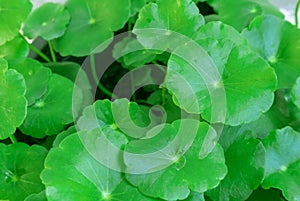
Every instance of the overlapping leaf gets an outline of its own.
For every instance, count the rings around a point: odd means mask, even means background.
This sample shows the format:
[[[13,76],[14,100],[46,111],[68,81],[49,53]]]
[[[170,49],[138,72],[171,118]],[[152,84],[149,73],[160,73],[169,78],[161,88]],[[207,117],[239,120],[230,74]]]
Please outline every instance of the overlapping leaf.
[[[277,81],[276,76],[272,68],[260,57],[246,46],[241,36],[231,38],[231,35],[237,35],[239,34],[230,27],[217,22],[205,25],[195,37],[197,42],[190,42],[178,48],[171,57],[168,64],[168,72],[166,81],[167,87],[175,97],[174,98],[175,102],[182,108],[189,112],[198,114],[201,113],[205,119],[215,122],[220,121],[230,125],[237,125],[253,121],[259,118],[260,115],[271,107],[273,100]],[[198,45],[199,44],[204,47],[208,54]],[[215,34],[209,34],[211,30]]]
[[[64,127],[66,125],[74,121],[76,117],[72,114],[77,114],[79,108],[73,105],[73,90],[76,86],[68,79],[54,73],[50,78],[47,86],[47,90],[44,95],[35,101],[32,105],[28,107],[28,112],[26,118],[24,122],[20,128],[23,133],[29,135],[40,138],[44,137],[46,135],[53,135],[59,133]],[[82,99],[82,94],[77,94],[78,101]]]
[[[25,97],[26,89],[24,77],[19,73],[15,70],[11,69],[8,69],[8,65],[6,60],[0,58],[0,117],[0,139],[4,139],[15,132],[16,128],[20,126],[24,120],[26,115],[27,109],[27,101]]]
[[[167,124],[160,130],[162,131],[150,139],[139,140],[130,142],[126,147],[126,152],[124,156],[124,160],[129,174],[126,175],[127,180],[132,184],[138,187],[141,192],[148,196],[157,197],[168,200],[186,199],[189,196],[190,190],[201,193],[209,189],[216,187],[225,176],[227,172],[222,147],[213,143],[214,139],[210,136],[214,132],[209,132],[211,128],[206,123],[200,123],[196,120],[177,120],[171,125]],[[202,153],[208,143],[214,149],[207,152],[204,156],[198,153]],[[137,161],[138,157],[129,153],[140,154],[140,162]],[[143,174],[136,174],[142,171],[146,172]]]
[[[85,146],[90,146],[85,142],[83,145],[80,135],[92,143],[97,143],[97,139],[104,135],[106,131],[99,129],[95,129],[89,132],[84,131],[78,134],[74,134],[68,137],[62,142],[58,148],[52,149],[46,159],[45,165],[46,169],[42,173],[41,177],[46,186],[46,193],[48,201],[53,201],[63,197],[66,200],[80,201],[85,200],[93,201],[106,200],[124,200],[128,201],[145,200],[153,200],[144,196],[124,180],[121,173],[113,170],[107,166],[112,158],[116,157],[120,159],[121,156],[115,155],[111,157],[107,157],[107,164],[102,164],[98,161],[86,150]],[[121,150],[121,145],[127,143],[125,138],[120,139],[119,135],[124,135],[119,132],[112,132],[114,133],[109,133],[110,139],[119,139],[116,143]],[[102,153],[106,150],[101,150],[101,146],[97,146],[98,151],[103,154],[110,155],[113,153]],[[118,165],[122,166],[121,160],[117,160]],[[92,137],[93,141],[91,140],[84,136]]]
[[[65,9],[64,5],[55,3],[45,3],[38,8],[36,9],[29,15],[24,24],[24,29],[23,27],[24,34],[30,38],[35,38],[39,36],[40,36],[46,40],[51,40],[59,37],[63,35],[66,29],[67,23],[68,25],[70,18],[70,16],[69,12]]]
[[[35,145],[31,147],[23,143],[18,143],[16,144],[8,145],[0,144],[0,186],[1,184],[0,193],[0,198],[4,200],[18,201],[23,200],[28,196],[33,193],[38,193],[43,190],[44,190],[44,186],[41,181],[40,177],[40,173],[44,167],[44,160],[47,154],[47,150],[40,146]],[[30,160],[30,162],[27,161]]]
[[[26,58],[29,52],[29,48],[27,44],[22,37],[18,35],[13,39],[7,42],[0,46],[0,57],[4,58],[9,61],[17,61],[22,60]]]
[[[155,3],[150,3],[143,7],[139,13],[139,17],[135,24],[133,32],[137,35],[139,42],[147,48],[159,50],[164,50],[171,47],[175,48],[177,46],[182,43],[190,37],[192,37],[194,33],[198,31],[200,27],[204,24],[204,18],[200,13],[195,3],[191,0],[159,0]],[[182,40],[181,35],[185,35],[187,38],[183,39]]]
[[[272,15],[277,16],[283,18],[283,14],[279,11],[279,9],[272,4],[267,0],[221,0],[216,3],[213,0],[214,6],[217,6],[218,13],[221,21],[234,27],[238,30],[240,31],[244,28],[248,26],[251,21],[257,16],[262,15]]]
[[[104,0],[100,1],[96,0],[88,0],[84,1],[78,0],[68,0],[66,3],[66,7],[70,13],[71,19],[67,29],[64,35],[54,41],[54,47],[61,55],[66,56],[66,55],[83,56],[96,52],[100,52],[107,47],[108,44],[112,41],[113,31],[116,31],[124,26],[129,17],[130,11],[130,0]]]
[[[261,16],[254,19],[249,26],[249,28],[243,31],[243,35],[247,38],[251,47],[270,63],[270,65],[274,68],[278,78],[278,88],[285,88],[292,87],[300,73],[300,63],[299,59],[300,47],[300,30],[294,26],[287,22],[282,19],[272,16]]]
[[[300,196],[300,182],[299,184],[300,176],[300,145],[300,134],[289,127],[285,127],[285,128],[271,132],[269,136],[262,140],[266,150],[265,174],[265,178],[262,187],[268,189],[272,187],[282,190],[284,197],[288,200],[299,200]]]
[[[7,0],[2,0],[0,3],[0,17],[2,25],[0,28],[0,45],[2,45],[6,42],[11,40],[17,36],[21,27],[22,22],[26,19],[27,16],[30,12],[32,8],[32,3],[28,0],[13,0],[15,1]]]
[[[228,173],[225,178],[218,187],[212,190],[207,193],[213,200],[246,200],[251,194],[261,183],[264,177],[265,150],[261,142],[253,137],[252,132],[242,128],[242,129],[237,128],[225,127],[221,135],[220,143],[222,144],[225,150],[225,154],[226,164],[228,168]]]

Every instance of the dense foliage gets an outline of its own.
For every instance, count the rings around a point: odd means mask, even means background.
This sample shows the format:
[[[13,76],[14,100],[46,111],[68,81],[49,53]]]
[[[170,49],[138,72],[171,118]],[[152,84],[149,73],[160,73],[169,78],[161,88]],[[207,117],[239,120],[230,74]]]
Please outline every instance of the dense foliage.
[[[266,0],[67,0],[65,4],[45,3],[34,9],[30,0],[0,0],[0,9],[0,200],[21,201],[107,201],[111,200],[128,201],[168,200],[203,201],[283,200],[300,201],[300,29],[284,20],[284,15]]]

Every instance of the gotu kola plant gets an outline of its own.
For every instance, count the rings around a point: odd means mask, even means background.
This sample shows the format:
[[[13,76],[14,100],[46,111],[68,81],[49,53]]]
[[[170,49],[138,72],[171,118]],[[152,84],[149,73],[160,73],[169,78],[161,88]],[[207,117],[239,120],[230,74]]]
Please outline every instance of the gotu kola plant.
[[[25,201],[100,201],[117,200],[122,201],[171,200],[199,201],[210,200],[285,200],[300,201],[300,79],[300,29],[284,20],[284,15],[266,0],[141,0],[68,0],[64,3],[45,3],[35,8],[29,0],[1,0],[0,5],[0,160],[0,200]],[[295,8],[298,13],[299,2]]]

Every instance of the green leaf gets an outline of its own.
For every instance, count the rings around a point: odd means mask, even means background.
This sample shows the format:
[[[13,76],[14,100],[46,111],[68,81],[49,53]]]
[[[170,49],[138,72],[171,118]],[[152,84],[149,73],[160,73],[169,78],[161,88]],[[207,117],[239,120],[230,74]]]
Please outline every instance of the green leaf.
[[[211,57],[199,46],[193,42],[189,43],[178,48],[172,55],[168,64],[168,69],[166,82],[168,90],[173,94],[175,103],[188,112],[198,114],[203,113],[203,118],[209,121],[216,122],[224,122],[229,125],[237,125],[253,121],[257,119],[271,107],[274,97],[273,93],[276,87],[276,76],[272,68],[260,57],[246,46],[243,45],[235,46],[232,41],[224,39],[219,41],[214,39],[207,39],[208,44],[206,48],[211,52]],[[204,42],[199,39],[200,46]],[[221,53],[212,53],[214,51]]]
[[[36,100],[40,98],[45,94],[50,77],[52,73],[49,69],[44,67],[41,63],[36,60],[31,59],[27,59],[22,62],[12,67],[24,76],[27,90],[26,93],[26,97],[28,101],[29,106],[33,104]]]
[[[27,16],[30,12],[32,8],[32,3],[28,0],[13,0],[15,1],[7,0],[2,0],[0,3],[0,18],[2,22],[2,26],[0,28],[0,45],[2,45],[6,42],[11,40],[17,36],[21,27],[22,22],[26,19]]]
[[[26,197],[27,198],[23,201],[47,201],[46,194],[45,196],[45,191],[41,191],[40,193],[31,194],[30,196]]]
[[[200,193],[191,192],[187,199],[183,200],[186,201],[205,201],[204,196],[204,194]]]
[[[78,134],[74,134],[66,138],[62,142],[59,147],[52,149],[47,156],[45,164],[45,170],[42,172],[41,177],[46,186],[46,193],[48,201],[55,201],[59,198],[64,198],[64,200],[82,201],[83,200],[95,201],[118,200],[134,201],[139,200],[153,200],[142,195],[133,187],[126,182],[123,178],[122,173],[110,169],[95,159],[86,149],[87,144],[82,142],[82,137],[92,143],[99,143],[101,139],[106,131],[102,131],[101,129],[95,129],[89,132],[83,131]],[[99,154],[100,153],[112,156],[111,153],[104,153],[100,146],[96,144],[96,148]],[[119,132],[109,133],[110,136],[115,135],[123,135]],[[119,147],[127,141],[119,141]],[[114,157],[121,159],[118,152]],[[120,159],[115,162],[122,166]],[[107,159],[112,160],[109,156]]]
[[[53,142],[53,147],[58,147],[61,142],[67,137],[72,134],[76,133],[77,131],[75,126],[72,126],[70,127],[66,130],[63,131],[56,136],[54,141]]]
[[[130,0],[101,0],[103,1],[93,0],[82,1],[80,0],[67,0],[66,6],[71,15],[71,19],[66,31],[63,36],[53,41],[53,44],[56,50],[63,56],[71,55],[76,56],[85,56],[89,54],[103,51],[112,41],[113,31],[116,31],[123,27],[129,18],[130,10]]]
[[[19,143],[8,145],[0,144],[0,184],[0,195],[1,199],[5,200],[16,201],[24,200],[27,196],[33,193],[37,193],[43,190],[44,186],[41,181],[40,177],[40,173],[44,167],[44,160],[47,154],[47,150],[40,146],[35,145],[31,147],[23,143]]]
[[[143,66],[143,65],[152,61],[155,59],[156,55],[146,50],[136,39],[130,38],[126,37],[128,38],[125,38],[114,46],[113,53],[114,58],[118,60],[122,65],[125,68],[130,70],[139,67]]]
[[[198,31],[200,27],[204,24],[204,18],[200,13],[195,3],[191,0],[159,0],[155,3],[150,3],[144,6],[139,13],[139,17],[135,24],[133,32],[137,35],[137,38],[141,44],[145,46],[148,49],[166,50],[168,48],[172,47],[174,48],[180,44],[184,43],[184,41],[180,41],[181,34],[187,37],[192,37],[194,33]]]
[[[47,135],[53,135],[59,133],[63,129],[65,125],[72,123],[77,116],[73,116],[78,113],[78,108],[74,108],[73,101],[73,92],[75,85],[68,79],[54,73],[50,78],[47,88],[46,92],[40,99],[36,100],[34,104],[28,107],[28,113],[24,122],[20,128],[23,133],[37,138],[41,138]],[[76,96],[77,99],[82,99],[82,95],[80,96]]]
[[[209,189],[216,187],[225,176],[227,172],[222,148],[214,140],[211,136],[215,136],[215,132],[207,123],[200,123],[196,120],[187,119],[183,120],[175,121],[172,125],[168,124],[158,126],[149,131],[148,136],[153,136],[152,132],[157,133],[157,130],[161,131],[153,137],[148,139],[142,139],[130,142],[126,147],[126,152],[124,156],[124,160],[127,168],[125,171],[132,174],[125,174],[128,181],[139,189],[143,194],[168,200],[184,199],[188,197],[191,191],[202,193]],[[207,150],[206,144],[210,144],[212,149],[204,154],[203,150]]]
[[[300,186],[299,182],[300,178],[300,170],[299,172],[300,164],[300,134],[289,127],[282,128],[284,129],[274,131],[262,141],[265,147],[266,151],[265,174],[265,178],[262,187],[268,189],[272,187],[282,190],[284,197],[288,200],[300,200]]]
[[[296,83],[293,87],[291,93],[292,98],[293,102],[297,105],[298,108],[300,108],[300,77],[299,77],[296,82]]]
[[[82,95],[83,95],[82,100],[78,98],[74,98],[73,102],[77,102],[79,109],[80,107],[80,112],[87,106],[92,104],[93,97],[92,92],[92,88],[88,77],[86,73],[81,67],[79,64],[71,62],[57,62],[55,63],[48,63],[44,64],[45,66],[51,68],[52,72],[58,74],[67,78],[70,80],[74,83],[81,89]]]
[[[296,80],[300,75],[300,62],[298,56],[300,52],[300,30],[288,22],[287,22],[282,19],[272,16],[261,16],[254,19],[249,26],[249,28],[243,31],[243,35],[248,39],[249,43],[253,50],[259,53],[264,59],[268,61],[273,68],[274,68],[278,78],[278,88],[287,88],[292,87]]]
[[[102,127],[108,127],[113,129],[117,129],[121,131],[125,134],[134,138],[139,138],[145,136],[146,132],[154,126],[158,124],[160,119],[149,118],[139,107],[135,102],[129,102],[128,99],[118,99],[113,102],[107,100],[98,100],[91,106],[87,106],[83,112],[83,116],[78,120],[77,125],[79,130],[91,130],[95,128]]]
[[[279,10],[279,9],[272,4],[267,0],[242,0],[238,1],[234,0],[235,1],[229,0],[222,0],[216,3],[219,3],[218,8],[219,17],[221,21],[234,27],[239,31],[248,26],[251,21],[257,16],[262,15],[272,15],[277,16],[283,18],[284,16]]]
[[[43,4],[32,12],[28,17],[24,23],[24,29],[23,27],[24,34],[30,38],[35,38],[39,36],[46,40],[52,40],[59,37],[63,35],[66,29],[67,24],[68,24],[70,19],[70,15],[68,11],[65,9],[64,5],[55,3],[47,3]]]
[[[27,101],[25,97],[26,89],[24,77],[14,69],[8,69],[8,65],[6,60],[0,58],[0,117],[0,139],[4,139],[8,137],[16,131],[16,127],[20,126],[24,120],[26,115]]]
[[[17,61],[25,59],[28,55],[29,51],[29,48],[27,44],[24,40],[23,38],[18,35],[13,39],[0,46],[0,57],[4,58],[10,62],[11,61]]]
[[[213,200],[246,200],[251,194],[261,183],[264,177],[265,150],[262,143],[258,140],[250,137],[251,133],[246,130],[244,131],[240,130],[240,133],[235,133],[233,129],[225,127],[221,135],[221,139],[220,140],[221,144],[225,142],[225,156],[226,164],[228,168],[228,173],[225,178],[218,187],[206,193]]]

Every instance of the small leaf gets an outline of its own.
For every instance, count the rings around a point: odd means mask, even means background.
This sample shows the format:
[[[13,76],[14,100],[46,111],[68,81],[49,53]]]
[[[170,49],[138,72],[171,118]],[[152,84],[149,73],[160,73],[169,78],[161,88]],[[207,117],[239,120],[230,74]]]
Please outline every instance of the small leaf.
[[[218,145],[213,145],[213,149],[205,158],[199,159],[199,153],[207,141],[204,140],[208,138],[210,128],[208,124],[204,123],[200,123],[196,120],[187,119],[176,121],[171,125],[167,124],[154,128],[162,131],[150,139],[143,139],[130,142],[126,147],[126,152],[124,156],[124,160],[127,168],[127,172],[132,174],[126,174],[127,180],[139,189],[143,194],[168,200],[186,199],[189,196],[190,190],[201,193],[216,187],[225,176],[227,172],[222,148]]]
[[[63,36],[53,41],[53,44],[56,50],[63,56],[71,55],[76,56],[85,56],[89,54],[103,51],[112,41],[113,31],[116,31],[123,27],[129,18],[130,10],[130,0],[88,0],[84,1],[78,0],[68,0],[66,3],[66,8],[70,13],[71,19],[66,31]]]
[[[7,0],[2,0],[0,3],[0,18],[2,22],[2,24],[0,27],[0,45],[2,45],[8,41],[12,40],[14,38],[18,35],[22,23],[30,12],[32,8],[32,3],[28,0],[13,0],[15,1]]]
[[[137,14],[140,10],[146,3],[146,0],[131,0],[130,16],[133,16]]]
[[[46,186],[46,193],[48,201],[55,201],[59,198],[64,198],[64,200],[80,201],[85,200],[93,201],[120,200],[132,201],[141,200],[147,201],[152,199],[145,197],[123,179],[122,173],[113,170],[96,160],[86,149],[87,144],[80,140],[85,139],[94,144],[100,141],[105,132],[100,129],[95,129],[88,132],[85,131],[69,136],[63,140],[59,147],[52,149],[47,156],[45,163],[45,170],[42,172],[41,177]],[[116,156],[109,152],[104,153],[100,146],[96,146],[97,152],[103,154],[113,156],[106,159],[110,161],[112,158],[116,157],[120,158],[119,151]],[[123,135],[119,132],[115,132],[108,135]],[[125,141],[119,139],[119,148]],[[115,162],[122,166],[120,159]]]
[[[292,89],[291,95],[292,97],[293,102],[297,105],[297,106],[300,110],[300,77],[299,77],[296,82],[296,83]]]
[[[37,193],[44,190],[44,186],[41,181],[40,177],[40,173],[44,167],[44,160],[47,154],[47,150],[40,146],[35,145],[31,147],[23,143],[19,143],[8,145],[0,144],[0,187],[0,195],[1,199],[13,201],[18,201],[23,200],[29,195],[33,193]],[[27,161],[30,160],[30,162]]]
[[[242,0],[238,1],[226,0],[220,0],[222,1],[218,1],[219,5],[218,4],[217,8],[219,15],[219,17],[221,21],[234,27],[239,31],[248,26],[251,21],[257,16],[262,15],[272,15],[277,16],[283,18],[284,16],[279,10],[279,9],[272,4],[267,0]]]
[[[46,93],[39,99],[34,102],[34,104],[28,107],[28,112],[26,118],[24,122],[20,128],[23,133],[37,138],[41,138],[47,135],[53,135],[59,133],[63,129],[65,125],[72,123],[76,117],[72,115],[78,113],[77,108],[74,108],[73,103],[73,92],[75,85],[68,79],[54,73],[50,78],[47,88]],[[79,100],[83,98],[81,96],[77,96]]]
[[[30,14],[24,23],[24,29],[23,27],[24,34],[30,38],[35,38],[39,36],[46,40],[52,40],[59,37],[63,35],[66,29],[67,24],[68,24],[70,19],[70,15],[68,11],[65,9],[64,5],[55,3],[44,3]]]
[[[300,196],[300,170],[300,134],[289,127],[285,127],[285,128],[271,132],[269,136],[262,140],[266,150],[265,174],[265,178],[262,187],[268,189],[272,187],[282,190],[284,197],[288,200],[299,200]]]
[[[135,24],[133,32],[137,35],[137,38],[142,45],[149,49],[165,50],[171,47],[175,47],[185,42],[180,40],[181,34],[186,36],[185,40],[199,30],[199,29],[204,23],[204,18],[200,13],[195,3],[191,0],[159,0],[155,3],[150,3],[144,6],[139,13],[139,17]],[[171,36],[174,34],[175,38]]]
[[[12,67],[24,76],[27,90],[26,93],[26,97],[28,101],[29,106],[33,104],[37,99],[42,97],[45,93],[47,89],[47,87],[51,74],[52,74],[50,70],[44,67],[41,63],[36,60],[31,59],[27,59],[22,62]]]
[[[300,62],[299,58],[300,48],[300,30],[296,27],[282,19],[272,16],[259,16],[253,20],[249,26],[249,28],[243,31],[243,35],[247,38],[252,49],[260,54],[264,59],[268,61],[270,65],[274,68],[278,78],[278,88],[289,88],[293,86],[297,79],[300,75]]]
[[[27,101],[25,97],[26,89],[24,77],[14,69],[8,69],[8,65],[6,60],[0,58],[0,117],[0,139],[4,139],[8,137],[16,131],[16,127],[19,127],[23,122],[25,118],[27,110]]]
[[[29,48],[27,44],[24,40],[23,38],[18,35],[13,39],[0,46],[0,57],[4,58],[9,61],[8,62],[12,61],[14,62],[19,61],[24,59],[28,56],[29,52]]]

